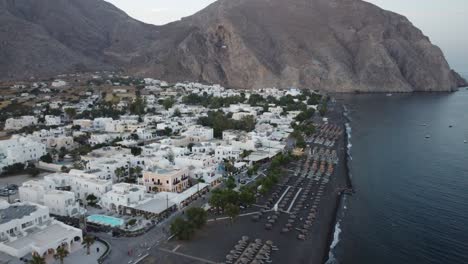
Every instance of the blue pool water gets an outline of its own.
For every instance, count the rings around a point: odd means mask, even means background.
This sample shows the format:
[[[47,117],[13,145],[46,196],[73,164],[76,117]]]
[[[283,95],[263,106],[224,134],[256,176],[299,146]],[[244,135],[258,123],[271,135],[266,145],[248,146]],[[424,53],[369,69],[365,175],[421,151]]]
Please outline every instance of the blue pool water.
[[[91,215],[87,217],[87,221],[103,225],[105,225],[113,227],[119,227],[123,225],[124,221],[123,219],[108,216],[104,215]]]

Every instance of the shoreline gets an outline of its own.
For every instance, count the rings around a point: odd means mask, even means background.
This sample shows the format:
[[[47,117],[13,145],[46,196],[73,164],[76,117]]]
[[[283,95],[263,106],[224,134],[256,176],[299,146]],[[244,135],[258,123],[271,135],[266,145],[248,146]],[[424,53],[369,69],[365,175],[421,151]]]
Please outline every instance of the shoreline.
[[[343,190],[340,190],[336,197],[336,203],[333,214],[332,219],[329,225],[329,229],[327,239],[327,246],[325,251],[323,255],[322,263],[326,264],[329,261],[330,257],[333,253],[331,252],[333,243],[335,238],[334,235],[336,231],[337,224],[339,223],[338,214],[340,210],[343,206],[343,201],[345,196],[354,193],[351,176],[350,174],[349,161],[350,158],[348,144],[349,146],[349,138],[346,124],[349,119],[345,105],[343,105],[342,115],[345,120],[342,120],[343,124],[342,125],[344,130],[343,145],[343,151],[342,153],[343,157],[344,175],[346,182],[347,189]]]

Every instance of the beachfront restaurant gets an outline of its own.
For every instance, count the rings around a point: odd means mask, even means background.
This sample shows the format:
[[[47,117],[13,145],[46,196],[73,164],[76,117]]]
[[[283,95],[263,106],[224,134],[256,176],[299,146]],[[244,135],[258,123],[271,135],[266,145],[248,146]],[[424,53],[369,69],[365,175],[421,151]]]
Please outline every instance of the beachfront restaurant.
[[[204,183],[197,183],[183,192],[181,193],[176,194],[172,199],[173,202],[177,205],[179,209],[181,209],[188,205],[193,201],[197,199],[201,196],[209,191],[210,184]]]
[[[160,220],[166,218],[170,215],[175,211],[177,211],[177,205],[171,200],[169,196],[163,196],[158,193],[151,199],[145,201],[133,207],[129,207],[125,208],[124,212],[134,216],[143,216],[147,219],[158,219]]]

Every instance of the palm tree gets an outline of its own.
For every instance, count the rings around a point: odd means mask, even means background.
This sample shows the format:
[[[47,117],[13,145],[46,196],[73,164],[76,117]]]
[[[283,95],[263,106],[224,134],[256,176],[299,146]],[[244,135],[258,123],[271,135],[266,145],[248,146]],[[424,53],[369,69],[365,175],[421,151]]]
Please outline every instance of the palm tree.
[[[126,170],[124,167],[120,167],[115,170],[115,174],[117,177],[117,182],[120,182],[121,178],[125,176]]]
[[[64,259],[68,256],[69,252],[68,251],[64,246],[59,246],[61,247],[57,248],[55,255],[54,253],[54,257],[56,260],[60,260],[60,263],[62,264],[64,263]]]
[[[33,258],[27,263],[32,264],[46,264],[45,258],[44,258],[37,254],[35,254],[31,257]]]
[[[90,235],[86,235],[83,239],[83,246],[84,244],[87,250],[87,255],[90,255],[90,249],[92,244],[94,244],[95,240],[95,238],[94,237]]]

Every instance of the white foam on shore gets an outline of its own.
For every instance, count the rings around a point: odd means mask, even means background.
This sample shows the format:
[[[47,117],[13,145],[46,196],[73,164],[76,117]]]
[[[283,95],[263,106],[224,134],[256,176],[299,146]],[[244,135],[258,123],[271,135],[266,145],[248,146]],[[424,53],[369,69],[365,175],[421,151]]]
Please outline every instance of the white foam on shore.
[[[327,264],[339,264],[339,263],[338,259],[334,256],[334,251],[336,247],[340,241],[340,235],[342,231],[341,226],[340,227],[343,215],[344,217],[344,212],[347,208],[346,204],[347,200],[347,196],[343,194],[342,199],[342,208],[338,211],[339,216],[336,216],[340,218],[339,219],[336,223],[335,227],[334,228],[333,240],[330,246],[328,257],[328,260],[324,263]]]
[[[352,160],[351,150],[352,146],[351,140],[352,134],[352,129],[350,123],[347,123],[345,124],[347,136],[347,155],[350,161],[351,160]]]
[[[335,257],[333,251],[339,242],[339,236],[341,232],[340,224],[341,220],[335,225],[334,231],[335,230],[334,232],[332,244],[331,244],[328,258],[327,262],[324,264],[337,264],[339,263],[337,259]]]

